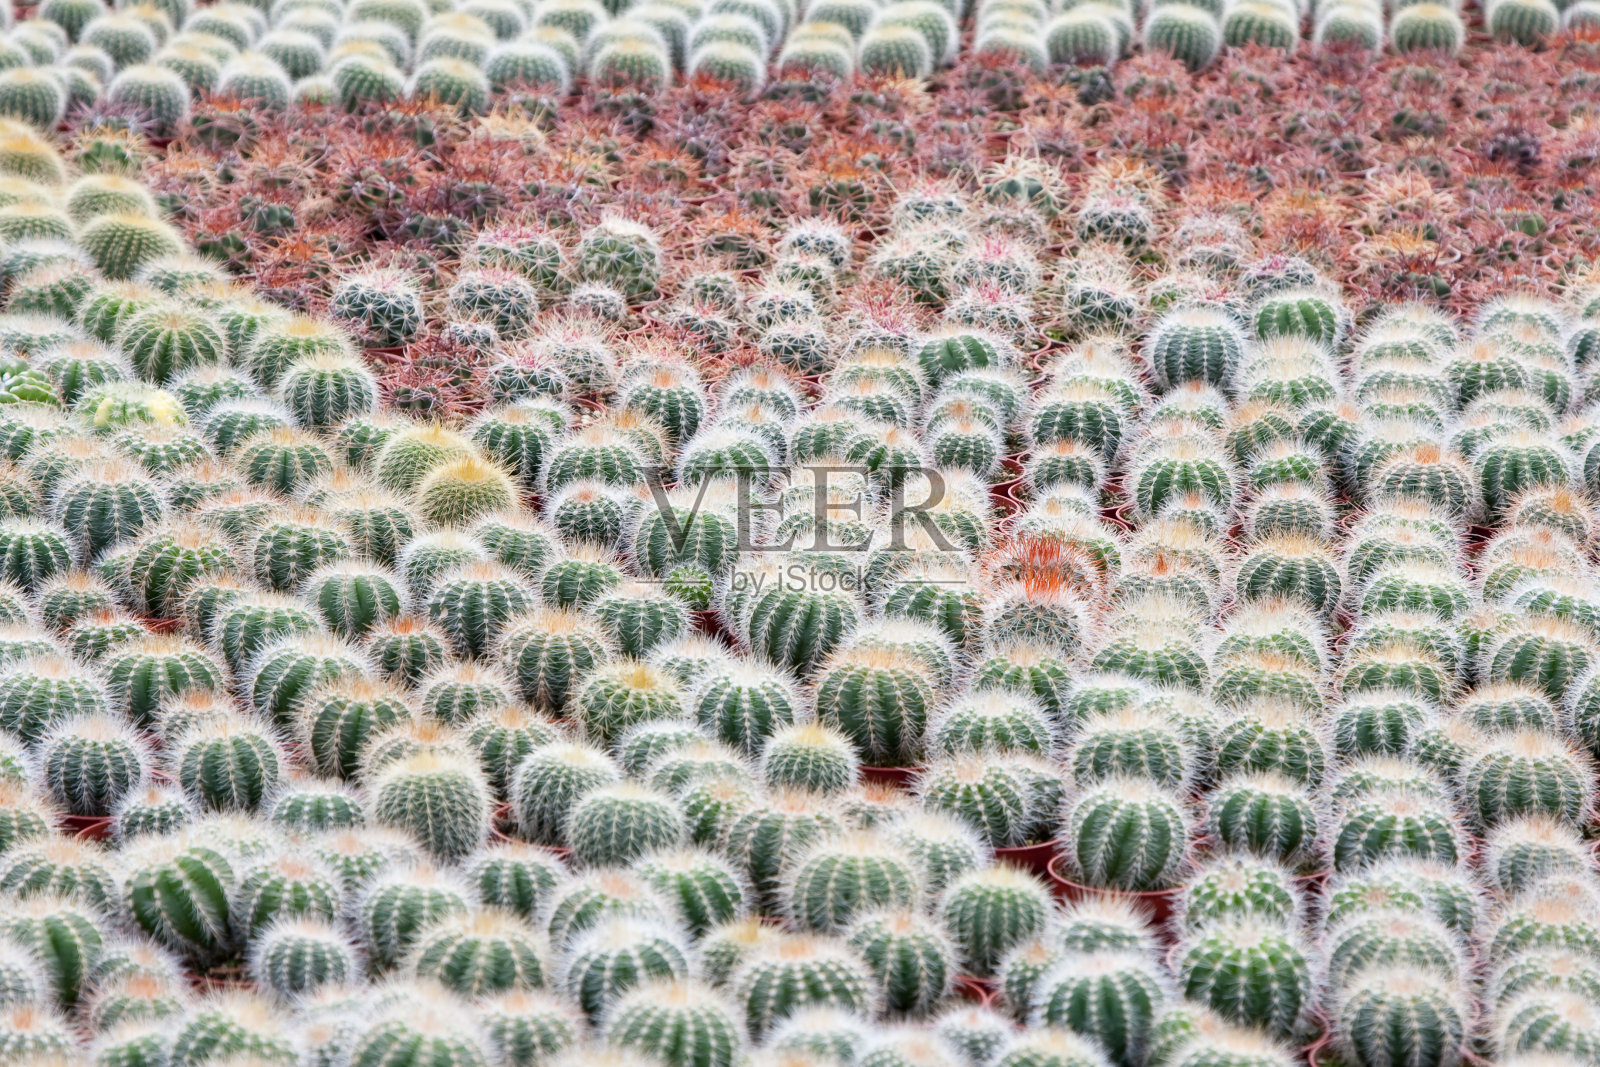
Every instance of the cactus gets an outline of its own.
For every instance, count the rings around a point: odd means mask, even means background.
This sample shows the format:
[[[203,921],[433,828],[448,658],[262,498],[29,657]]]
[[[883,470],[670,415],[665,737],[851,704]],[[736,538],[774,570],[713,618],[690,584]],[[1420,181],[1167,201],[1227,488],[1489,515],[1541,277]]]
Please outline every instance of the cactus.
[[[235,881],[234,869],[222,853],[204,844],[180,842],[175,851],[170,840],[155,838],[128,854],[124,898],[128,914],[140,930],[184,953],[204,959],[223,955],[231,946],[229,898]]]
[[[780,875],[804,851],[815,842],[837,834],[841,828],[839,818],[817,806],[815,794],[798,790],[786,790],[773,793],[734,817],[727,827],[722,846],[724,851],[747,875],[758,898],[765,902],[773,901],[778,893]]]
[[[1354,804],[1340,816],[1335,831],[1333,854],[1336,870],[1347,871],[1392,856],[1412,856],[1422,859],[1435,859],[1451,864],[1457,861],[1461,846],[1455,823],[1448,806],[1436,798],[1395,789],[1383,791]]]
[[[53,800],[72,815],[106,816],[128,795],[143,785],[147,772],[148,755],[140,738],[116,719],[103,715],[93,715],[63,722],[41,739],[41,775]]]
[[[782,891],[785,909],[791,918],[803,928],[823,932],[842,932],[856,916],[881,908],[907,907],[915,903],[921,892],[915,861],[873,834],[859,834],[817,842],[808,851],[795,857]]]
[[[699,937],[718,925],[734,920],[747,909],[746,893],[741,878],[725,858],[691,849],[680,849],[646,856],[638,868],[642,876],[670,902],[692,936]]]
[[[68,531],[82,557],[90,560],[115,543],[133,538],[160,520],[165,510],[159,486],[136,467],[113,460],[90,464],[79,475],[66,477],[56,489],[52,510],[55,521]]]
[[[1366,972],[1340,996],[1336,1012],[1340,1046],[1359,1062],[1376,1065],[1407,1063],[1449,1063],[1456,1057],[1465,1037],[1467,1010],[1460,991],[1417,968],[1395,967]]]
[[[1508,681],[1536,686],[1556,701],[1563,701],[1575,680],[1600,658],[1600,651],[1589,628],[1561,618],[1550,616],[1530,616],[1497,637],[1486,651],[1484,666],[1488,679],[1497,682]]]
[[[241,943],[253,943],[261,932],[278,920],[299,917],[330,920],[338,915],[341,887],[332,870],[312,857],[282,854],[255,863],[242,869],[230,905],[230,919],[236,936]]]
[[[468,661],[440,669],[424,678],[420,684],[419,709],[434,721],[449,724],[463,723],[481,714],[492,713],[511,704],[515,697],[510,681],[496,669]]]
[[[1187,823],[1180,805],[1159,788],[1138,779],[1111,779],[1093,785],[1072,801],[1066,815],[1065,830],[1068,855],[1074,871],[1089,885],[1142,891],[1169,887],[1186,859]]]
[[[564,842],[566,824],[572,810],[589,792],[619,783],[621,776],[615,764],[602,752],[579,745],[558,743],[533,751],[518,767],[511,786],[512,807],[519,829],[531,840],[552,844]]]
[[[568,946],[574,937],[612,915],[640,917],[660,921],[666,917],[668,905],[643,882],[630,874],[619,870],[597,872],[562,888],[554,899],[549,915],[550,935],[558,948]]]
[[[1230,777],[1218,786],[1208,801],[1207,828],[1221,844],[1283,862],[1293,863],[1307,857],[1314,848],[1318,832],[1318,818],[1315,804],[1305,788],[1298,783],[1279,774],[1268,773]]]
[[[430,853],[442,859],[458,859],[479,846],[486,832],[488,820],[488,788],[481,772],[474,762],[446,753],[422,753],[397,760],[384,768],[372,785],[372,816],[376,822],[412,832]]]
[[[161,303],[133,314],[123,321],[117,333],[117,344],[141,378],[164,386],[194,368],[224,362],[228,353],[226,336],[220,327],[209,315],[187,310],[175,304]]]
[[[1047,648],[1029,644],[1018,644],[996,649],[990,657],[979,664],[972,682],[974,690],[998,689],[1004,692],[1014,692],[1037,700],[1055,723],[1066,725],[1065,706],[1071,686],[1071,676],[1065,663]]]
[[[1491,831],[1487,845],[1487,869],[1502,892],[1513,895],[1526,891],[1546,875],[1584,871],[1587,866],[1586,853],[1581,840],[1570,826],[1548,816],[1530,816],[1504,822]]]
[[[116,280],[130,279],[145,265],[162,257],[181,253],[182,245],[176,233],[163,222],[144,213],[112,213],[98,216],[85,224],[78,237],[79,244],[103,275]],[[103,314],[91,299],[79,309],[86,327],[101,340],[109,343],[115,335],[112,331],[96,331],[92,318]],[[128,311],[132,311],[139,305],[129,302]],[[187,103],[187,92],[185,88],[182,102]],[[120,321],[128,321],[122,316],[118,316]]]
[[[1291,1035],[1311,1005],[1313,989],[1307,954],[1286,927],[1249,918],[1220,922],[1202,930],[1179,945],[1176,977],[1183,995],[1240,1024],[1257,1026],[1282,1039]]]
[[[249,698],[256,711],[277,724],[285,726],[296,721],[303,699],[319,685],[341,679],[358,677],[365,673],[365,661],[358,650],[338,639],[318,636],[297,636],[285,638],[264,648],[247,674]]]
[[[469,563],[441,576],[426,600],[429,618],[439,625],[448,636],[457,653],[465,657],[477,657],[487,653],[511,618],[533,607],[533,593],[515,574],[495,563]]]
[[[849,930],[848,941],[861,955],[876,976],[886,1009],[891,1012],[916,1017],[926,1016],[944,995],[955,966],[954,951],[945,935],[932,922],[913,911],[885,911],[867,913],[854,922]]]
[[[1342,985],[1375,966],[1394,965],[1413,965],[1446,978],[1455,978],[1461,970],[1460,952],[1448,929],[1436,920],[1414,911],[1376,911],[1366,915],[1356,917],[1329,932],[1328,953],[1328,972],[1331,980]]]
[[[0,726],[29,744],[40,741],[55,725],[81,716],[102,714],[108,710],[108,702],[100,680],[68,661],[51,656],[37,655],[0,669]]]
[[[295,421],[310,430],[330,430],[351,419],[370,414],[378,404],[378,384],[366,367],[347,355],[321,351],[290,365],[278,383],[278,394]]]
[[[723,1004],[713,991],[691,981],[676,979],[651,982],[621,997],[605,1021],[604,1032],[607,1042],[616,1047],[638,1051],[670,1067],[732,1067],[743,1046],[742,1025],[733,1006]]]
[[[118,841],[125,843],[143,835],[159,835],[172,833],[186,825],[193,814],[190,804],[181,792],[170,787],[152,785],[130,794],[113,814],[112,830]]]
[[[468,911],[467,889],[446,871],[425,864],[410,869],[382,875],[366,888],[359,903],[357,914],[362,943],[371,954],[373,965],[379,969],[391,968],[407,956],[421,933],[441,921],[466,915]]]
[[[423,323],[423,310],[421,297],[412,279],[402,272],[388,269],[372,269],[343,275],[335,286],[328,307],[335,318],[349,323],[372,344],[380,347],[404,344],[412,339]]]
[[[359,973],[359,965],[354,948],[336,928],[324,921],[294,918],[276,924],[264,931],[252,948],[250,971],[257,983],[283,997],[291,997],[311,992],[325,985],[343,983]]]
[[[225,719],[178,739],[171,761],[177,782],[194,803],[207,810],[222,811],[256,811],[276,789],[282,777],[285,759],[274,738],[262,727],[246,719]]]
[[[274,824],[292,831],[317,832],[362,826],[365,822],[365,814],[361,801],[346,788],[334,782],[306,781],[279,795],[273,804],[270,819]]]
[[[0,519],[0,577],[33,592],[46,582],[69,568],[71,560],[70,546],[65,532],[51,525],[23,518]]]
[[[630,727],[642,722],[679,717],[682,710],[682,693],[673,681],[646,663],[623,660],[599,668],[586,679],[574,697],[576,704],[576,717],[587,735],[602,744],[614,745]]]
[[[419,977],[437,979],[443,986],[466,997],[515,989],[538,988],[544,984],[550,971],[541,938],[535,928],[511,913],[487,909],[478,912],[446,916],[418,933],[408,964]]]
[[[432,672],[448,663],[451,657],[444,635],[426,619],[414,616],[402,616],[386,623],[381,623],[368,635],[367,647],[375,672],[401,685],[413,688]]]
[[[1029,1009],[1030,1023],[1036,1027],[1060,1027],[1099,1042],[1114,1063],[1126,1065],[1143,1062],[1154,1020],[1166,998],[1164,978],[1144,954],[1122,950],[1104,950],[1096,952],[1066,955],[1037,981]]]
[[[509,475],[497,466],[471,456],[463,456],[434,466],[416,485],[416,505],[423,518],[442,525],[468,525],[487,514],[513,508],[517,501],[516,487]]]
[[[1293,702],[1267,696],[1245,705],[1235,718],[1222,727],[1217,736],[1217,769],[1222,774],[1244,771],[1276,771],[1295,781],[1314,786],[1319,783],[1327,765],[1324,743]]]
[[[565,820],[564,835],[579,862],[597,866],[625,866],[645,853],[679,844],[683,835],[683,816],[680,806],[669,796],[631,784],[601,785],[585,793],[574,803]]]
[[[593,1022],[613,1016],[616,1002],[635,988],[647,983],[687,978],[690,971],[688,948],[670,926],[648,919],[619,915],[601,920],[599,924],[577,936],[561,966],[559,985]]]
[[[558,712],[565,707],[576,683],[605,658],[605,645],[602,630],[571,612],[556,610],[539,610],[508,620],[499,634],[497,653],[505,668],[515,679],[523,698],[544,709]]]
[[[1460,50],[1464,42],[1466,31],[1459,15],[1452,7],[1444,4],[1423,3],[1408,5],[1395,11],[1390,23],[1389,35],[1397,53],[1432,52],[1453,55]]]
[[[975,828],[988,843],[997,847],[1013,847],[1024,842],[1032,828],[1036,817],[1032,784],[1021,769],[992,758],[971,755],[957,757],[931,766],[920,785],[925,808],[957,817]]]
[[[1555,738],[1537,731],[1523,731],[1492,739],[1483,750],[1468,757],[1459,774],[1469,811],[1481,827],[1491,828],[1504,820],[1524,815],[1545,815],[1565,821],[1576,821],[1589,804],[1591,771],[1585,758]]]
[[[1231,317],[1210,307],[1172,311],[1153,328],[1147,349],[1151,367],[1163,392],[1190,381],[1221,387],[1228,385],[1242,360],[1246,337]],[[1146,26],[1147,41],[1154,47],[1173,51],[1194,70],[1209,64],[1209,56],[1200,63],[1192,61],[1206,53],[1199,21],[1182,9]],[[1204,27],[1216,34],[1215,22]],[[1212,42],[1208,53],[1215,55],[1216,43]],[[1194,29],[1186,25],[1187,20],[1194,21]]]
[[[870,1003],[874,981],[868,966],[851,950],[831,939],[805,935],[786,938],[768,947],[760,947],[733,973],[730,991],[742,1010],[749,1033],[759,1041],[780,1021],[809,1006],[834,1006],[847,1011],[861,1011]]]
[[[1272,862],[1240,854],[1222,856],[1197,870],[1182,896],[1183,928],[1194,930],[1219,921],[1240,918],[1292,926],[1300,913],[1300,899],[1285,869]]]
[[[695,719],[714,736],[750,755],[762,750],[770,738],[795,721],[799,700],[792,683],[782,674],[765,667],[732,663],[725,668],[712,670],[702,677],[688,702]],[[848,778],[854,779],[853,769],[847,765]]]
[[[348,557],[352,552],[351,543],[344,533],[318,513],[308,510],[295,510],[265,522],[249,537],[248,550],[251,571],[257,579],[270,589],[283,592],[299,587],[323,565]]]
[[[581,1030],[581,1021],[568,1002],[543,993],[515,990],[482,999],[479,1005],[483,1025],[490,1048],[502,1061],[515,1067],[535,1067],[576,1044]]]
[[[359,639],[380,624],[401,617],[404,607],[398,577],[382,568],[367,563],[339,562],[323,566],[308,578],[301,595],[315,607],[326,625],[340,636],[349,639]]]
[[[850,737],[865,761],[885,767],[910,763],[919,752],[933,695],[915,660],[900,652],[865,649],[843,651],[824,665],[818,677],[816,703],[818,720]]]
[[[1194,643],[1188,625],[1173,625],[1152,621],[1132,631],[1115,634],[1094,656],[1090,664],[1092,670],[1120,673],[1156,684],[1184,686],[1198,691],[1204,687],[1208,671],[1203,655]]]
[[[1005,866],[997,866],[968,873],[955,879],[943,893],[938,906],[940,918],[956,945],[961,959],[967,964],[970,973],[982,976],[991,975],[1010,949],[1044,931],[1051,910],[1048,892],[1030,874]]]
[[[1165,715],[1138,708],[1121,708],[1093,714],[1084,719],[1070,763],[1074,779],[1079,785],[1088,785],[1105,779],[1127,775],[1146,779],[1166,787],[1177,787],[1188,781],[1194,769],[1195,756],[1184,740],[1172,733],[1172,723]]]
[[[1234,476],[1227,464],[1216,452],[1210,442],[1195,437],[1184,437],[1164,441],[1144,452],[1134,462],[1129,478],[1135,505],[1142,516],[1155,517],[1171,500],[1194,491],[1220,508],[1228,506],[1233,497]]]
[[[55,814],[30,788],[20,782],[4,781],[0,783],[0,855],[21,843],[44,836],[50,831]]]

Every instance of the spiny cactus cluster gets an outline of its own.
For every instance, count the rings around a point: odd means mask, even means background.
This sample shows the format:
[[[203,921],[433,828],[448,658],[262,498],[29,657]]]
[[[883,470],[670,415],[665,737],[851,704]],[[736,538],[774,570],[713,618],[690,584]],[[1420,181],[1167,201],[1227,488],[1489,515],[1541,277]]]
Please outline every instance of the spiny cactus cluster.
[[[1600,586],[1593,555],[1600,476],[1600,282],[1521,198],[1540,162],[1496,88],[1493,152],[1429,155],[1413,141],[1464,104],[1443,91],[1392,119],[1414,167],[1347,210],[1351,196],[1274,198],[1261,223],[1234,208],[1268,165],[1219,181],[1173,181],[1214,149],[1200,139],[1087,151],[1051,113],[1136,102],[1156,140],[1186,68],[1222,67],[1212,123],[1257,106],[1305,32],[1330,76],[1389,41],[1397,95],[1455,83],[1418,57],[1462,47],[1462,13],[1437,5],[1186,3],[709,0],[702,2],[291,0],[271,6],[45,0],[0,49],[0,1062],[185,1067],[225,1061],[346,1067],[1288,1067],[1300,1055],[1362,1067],[1593,1061],[1600,1046],[1600,886],[1593,868],[1594,759],[1600,756]],[[1328,246],[1360,232],[1372,262],[1438,241],[1447,175],[1472,167],[1462,198],[1504,220],[1454,254],[1565,269],[1563,287],[1450,290],[1450,255],[1406,257],[1405,286],[1454,303],[1381,301]],[[1591,3],[1499,0],[1474,15],[1492,37],[1581,57]],[[1282,131],[1362,173],[1360,135],[1306,107]],[[1585,110],[1562,112],[1563,212],[1583,203]],[[1552,54],[1482,47],[1501,86]],[[872,148],[800,163],[835,125]],[[717,125],[758,124],[761,150],[728,152]],[[729,192],[687,204],[681,190],[709,175]],[[969,154],[966,126],[1006,132]],[[1577,61],[1566,93],[1595,88]],[[938,164],[901,174],[909,150]]]

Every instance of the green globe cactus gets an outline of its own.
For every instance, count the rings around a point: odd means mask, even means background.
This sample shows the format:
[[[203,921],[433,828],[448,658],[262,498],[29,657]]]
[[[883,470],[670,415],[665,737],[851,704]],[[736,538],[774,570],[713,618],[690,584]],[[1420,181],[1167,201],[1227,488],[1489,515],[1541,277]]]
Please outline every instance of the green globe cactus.
[[[496,668],[472,660],[440,669],[425,677],[420,684],[419,709],[433,721],[444,724],[463,723],[481,714],[490,713],[512,704],[515,696],[511,682]]]
[[[741,1007],[749,1034],[758,1039],[766,1035],[776,1023],[805,1007],[832,1005],[848,1011],[862,1011],[871,1001],[874,980],[868,967],[853,951],[831,939],[805,935],[787,938],[763,950],[757,950],[733,975],[730,992]]]
[[[178,839],[176,850],[173,841],[156,836],[126,854],[125,907],[137,928],[183,954],[204,959],[220,957],[232,947],[229,901],[236,877],[233,867],[221,852],[204,844]]]
[[[340,984],[359,974],[359,964],[354,947],[338,929],[325,921],[294,917],[276,924],[263,932],[251,948],[250,972],[259,985],[284,997],[293,997],[314,991],[322,986]]]
[[[319,635],[303,635],[283,638],[263,648],[249,669],[240,679],[253,708],[266,719],[285,727],[296,721],[303,702],[318,686],[340,679],[359,677],[366,672],[366,662],[359,650],[338,638]]]
[[[418,976],[435,979],[449,989],[466,997],[518,988],[538,988],[545,983],[551,971],[542,937],[534,927],[512,913],[488,909],[444,917],[419,933],[409,956],[409,966]]]
[[[1280,924],[1252,919],[1227,920],[1201,930],[1180,945],[1177,966],[1179,987],[1185,997],[1207,1006],[1233,1022],[1258,1027],[1281,1038],[1290,1036],[1311,1006],[1314,991],[1307,953],[1290,931]]]
[[[369,414],[376,408],[378,396],[376,380],[364,364],[346,354],[329,352],[313,354],[289,366],[279,382],[279,397],[299,424],[311,430],[326,431],[351,419]]]
[[[684,835],[683,814],[680,806],[669,796],[631,783],[604,785],[585,793],[574,804],[564,820],[564,835],[579,863],[597,866],[624,866],[646,853],[680,844]]]
[[[274,737],[262,726],[242,718],[233,718],[210,724],[203,731],[191,733],[177,740],[171,760],[175,778],[188,797],[201,808],[214,811],[256,811],[276,789],[283,776],[286,759]]]
[[[359,639],[381,623],[400,617],[405,612],[399,577],[383,568],[366,563],[346,561],[325,565],[310,576],[302,590],[302,596],[315,607],[326,625],[337,634],[348,639]]]
[[[1180,804],[1159,788],[1139,779],[1109,779],[1083,791],[1069,806],[1065,819],[1067,851],[1072,870],[1088,885],[1142,891],[1169,887],[1187,859],[1188,822]]]
[[[842,932],[856,916],[881,908],[907,907],[917,902],[921,889],[915,860],[874,834],[858,834],[817,842],[807,852],[796,857],[782,890],[786,913],[802,928],[824,932]]]
[[[845,650],[825,664],[818,676],[816,703],[819,721],[844,733],[855,743],[864,760],[884,767],[907,764],[919,753],[933,695],[916,661],[906,654],[887,650]]]
[[[55,656],[40,654],[12,663],[0,671],[0,726],[27,743],[37,743],[55,725],[81,716],[102,714],[108,710],[109,703],[101,680],[80,666]]]
[[[372,962],[377,969],[392,968],[408,956],[419,935],[425,930],[446,919],[464,916],[468,911],[468,890],[451,872],[426,864],[381,875],[365,888],[357,908],[361,941],[371,955]]]
[[[23,518],[0,519],[0,577],[31,591],[36,590],[47,581],[68,569],[71,562],[71,549],[66,532],[52,525]]]
[[[1556,738],[1537,731],[1523,731],[1491,739],[1482,750],[1469,756],[1461,768],[1460,779],[1469,812],[1480,826],[1490,829],[1506,819],[1527,815],[1543,815],[1570,822],[1578,819],[1590,800],[1590,770],[1585,757]]]
[[[1300,897],[1286,869],[1273,862],[1243,854],[1224,855],[1198,869],[1182,895],[1183,928],[1193,930],[1220,920],[1246,918],[1289,925],[1295,921],[1300,911]]]
[[[1066,955],[1037,981],[1028,1013],[1034,1027],[1061,1027],[1098,1041],[1115,1064],[1143,1063],[1153,1024],[1166,998],[1165,979],[1146,954],[1121,950],[1104,950],[1096,952]]]
[[[1044,931],[1051,913],[1049,893],[1031,874],[1006,866],[996,866],[970,872],[955,879],[944,892],[938,904],[938,914],[957,947],[959,956],[974,975],[989,976],[1012,948]]]
[[[298,588],[322,566],[348,557],[353,552],[350,540],[343,532],[319,513],[308,509],[295,509],[266,521],[248,538],[247,551],[250,570],[254,577],[269,589],[283,593]]]
[[[925,1017],[943,999],[956,966],[954,949],[946,935],[934,922],[912,910],[868,911],[853,922],[848,931],[848,941],[861,955],[875,976],[887,1010],[912,1017]]]
[[[615,746],[628,729],[636,724],[653,720],[681,717],[683,696],[679,688],[672,679],[648,664],[636,661],[621,660],[598,667],[573,696],[575,717],[589,737],[600,743]]]
[[[79,243],[103,275],[116,280],[131,279],[145,264],[182,251],[181,239],[168,225],[144,212],[102,214],[88,221],[78,235]],[[108,319],[106,312],[111,309],[91,297],[80,308],[80,319],[93,336],[108,343],[116,336],[117,328],[95,327],[101,323],[122,322],[145,301],[129,300],[139,292],[130,289],[120,301],[120,313]],[[150,306],[155,306],[154,293],[146,297]],[[187,104],[187,88],[182,99]]]
[[[193,816],[193,810],[187,799],[180,791],[169,786],[149,785],[124,798],[123,803],[113,812],[112,829],[115,839],[124,844],[145,835],[158,836],[175,832],[188,824]]]
[[[1208,800],[1207,827],[1221,844],[1282,862],[1293,863],[1306,858],[1312,851],[1317,840],[1318,818],[1316,806],[1309,792],[1300,784],[1279,774],[1270,773],[1233,776],[1219,785]]]
[[[630,871],[615,869],[601,869],[559,887],[551,900],[547,924],[552,943],[557,950],[566,951],[576,937],[613,916],[628,916],[662,922],[670,916],[670,905],[645,881]]]
[[[499,511],[512,509],[517,502],[517,489],[511,477],[499,467],[472,456],[462,456],[434,466],[416,485],[416,505],[423,518],[442,525],[469,525],[481,517]]]
[[[1465,26],[1454,8],[1445,4],[1423,3],[1404,6],[1395,11],[1389,26],[1389,37],[1396,51],[1403,55],[1421,52],[1436,52],[1446,55],[1454,55],[1460,51],[1466,36]]]
[[[739,875],[728,860],[723,857],[691,848],[656,853],[644,858],[638,868],[643,877],[672,904],[691,936],[699,937],[715,927],[737,918],[748,909],[747,892]]]
[[[574,807],[592,791],[620,783],[621,775],[615,763],[602,751],[577,744],[556,743],[536,750],[528,755],[517,768],[510,791],[513,812],[518,826],[525,837],[536,842],[559,844],[564,842],[567,821]]]
[[[327,921],[336,917],[339,912],[341,887],[332,869],[312,857],[283,853],[243,866],[230,906],[230,920],[239,941],[253,944],[260,934],[277,921],[303,917]]]
[[[373,782],[371,815],[377,823],[412,832],[431,854],[442,859],[457,859],[473,851],[482,841],[488,829],[488,786],[475,762],[445,753],[421,753],[397,760],[385,767]]]
[[[606,1019],[604,1030],[606,1041],[616,1047],[637,1051],[672,1067],[732,1067],[743,1046],[743,1024],[735,1007],[723,1003],[715,992],[692,981],[678,979],[650,982],[622,996]]]
[[[106,715],[92,715],[62,723],[40,741],[41,777],[52,799],[71,815],[106,816],[127,796],[145,783],[149,758],[143,741],[118,720]]]
[[[52,510],[56,521],[69,532],[83,558],[91,559],[118,541],[129,540],[160,520],[165,510],[162,494],[158,485],[137,467],[117,461],[105,461],[90,465],[77,475],[66,477],[56,489]]]
[[[613,285],[631,299],[641,299],[654,292],[662,271],[662,257],[659,238],[644,225],[616,216],[608,216],[582,236],[575,251],[575,263],[580,279]],[[626,65],[618,66],[619,56],[613,56],[607,64],[601,64],[597,55],[593,64],[605,69],[623,70]],[[638,50],[635,54],[642,59],[646,50]]]
[[[656,981],[688,978],[690,971],[690,954],[680,935],[668,925],[648,919],[617,914],[576,936],[562,965],[558,984],[594,1023],[610,1017],[618,1000],[640,985]]]

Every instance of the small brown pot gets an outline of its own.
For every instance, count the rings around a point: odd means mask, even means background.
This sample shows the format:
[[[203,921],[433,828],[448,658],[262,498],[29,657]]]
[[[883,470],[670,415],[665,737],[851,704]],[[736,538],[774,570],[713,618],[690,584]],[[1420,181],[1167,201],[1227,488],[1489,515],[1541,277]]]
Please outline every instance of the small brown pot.
[[[1032,872],[1043,877],[1051,877],[1050,866],[1060,847],[1059,838],[1037,844],[1007,848],[997,848],[992,851],[996,862],[1003,862]]]

